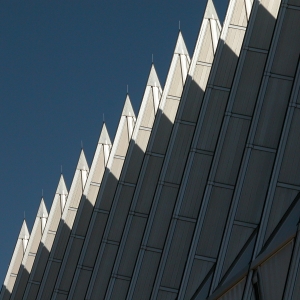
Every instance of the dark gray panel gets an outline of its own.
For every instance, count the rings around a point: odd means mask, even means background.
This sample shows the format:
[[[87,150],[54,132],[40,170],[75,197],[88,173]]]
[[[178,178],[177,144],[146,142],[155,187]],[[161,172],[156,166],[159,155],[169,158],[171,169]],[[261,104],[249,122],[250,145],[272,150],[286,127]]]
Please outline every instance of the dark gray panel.
[[[282,299],[285,283],[289,266],[289,260],[290,262],[293,246],[293,242],[290,242],[285,246],[277,252],[274,255],[261,265],[260,270],[260,277],[262,282],[262,286],[263,292],[265,299],[280,300]]]
[[[238,86],[232,111],[238,114],[252,116],[256,101],[263,73],[266,60],[266,54],[248,51],[245,59]],[[251,80],[251,84],[249,84],[249,80]]]
[[[272,169],[275,157],[274,153],[252,150],[248,167],[246,175],[244,181],[240,198],[237,212],[236,216],[236,220],[257,224],[259,223],[263,206],[265,199],[268,187]]]
[[[175,293],[164,291],[159,291],[157,298],[159,300],[173,300],[177,299],[177,294]]]
[[[300,6],[300,1],[298,0],[288,0],[288,4],[298,6]]]
[[[193,263],[193,264],[187,287],[187,291],[185,295],[185,299],[191,299],[191,298],[194,294],[206,276],[213,266],[214,264],[213,262],[203,261],[204,260],[195,259]]]
[[[30,284],[30,286],[27,298],[25,299],[36,299],[36,297],[38,293],[40,285],[34,284]],[[43,299],[45,299],[44,297]],[[2,300],[4,300],[3,298]],[[27,286],[28,288],[28,285]]]
[[[277,148],[279,141],[289,99],[292,86],[292,82],[290,81],[274,78],[270,78],[264,100],[254,141],[254,144],[267,147],[273,148]]]
[[[149,299],[152,291],[153,285],[161,254],[156,252],[146,251],[144,255],[142,266],[141,270],[138,277],[138,281],[137,281],[132,299]]]
[[[67,300],[67,295],[59,294],[57,294],[55,299],[58,300]]]
[[[126,220],[130,206],[132,197],[134,192],[134,187],[126,186],[121,186],[121,190],[120,195],[123,195],[119,197],[118,198],[118,202],[117,207],[114,214],[111,226],[108,237],[109,240],[118,241],[122,240],[121,239],[122,234],[126,221]]]
[[[299,191],[278,187],[277,186],[275,193],[270,214],[268,221],[266,233],[264,241],[266,242],[270,235],[278,224],[281,219],[288,208],[295,198]]]
[[[91,203],[88,200],[84,199],[83,198],[80,206],[81,206],[78,210],[75,221],[75,222],[72,232],[74,233],[74,231],[77,232],[75,233],[81,236],[85,236],[87,231],[90,219],[90,215],[91,216],[93,211],[93,207]],[[77,227],[76,224],[77,221],[78,222],[77,225],[78,223]],[[75,230],[74,229],[75,225],[76,226]],[[80,214],[80,218],[79,216]]]
[[[206,183],[207,181],[207,177],[209,170],[212,158],[211,156],[199,154],[195,152],[193,161],[189,175],[187,185],[185,189],[184,196],[182,200],[183,201],[180,208],[180,215],[186,217],[197,218]]]
[[[246,280],[244,279],[243,279],[228,291],[222,296],[219,298],[217,299],[220,300],[241,300],[243,295],[243,292]]]
[[[181,278],[182,277],[189,250],[193,232],[195,224],[193,223],[178,220],[176,226],[175,231],[171,245],[169,253],[165,267],[162,279],[161,286],[178,289],[180,284]]]
[[[116,279],[115,283],[114,284],[114,288],[111,295],[110,299],[112,300],[116,300],[125,299],[126,297],[127,292],[129,287],[130,281],[120,279]]]
[[[102,257],[101,263],[98,270],[93,271],[97,273],[96,278],[94,283],[93,284],[93,289],[91,295],[91,299],[103,299],[105,295],[107,285],[108,285],[114,262],[117,252],[118,248],[116,245],[108,244],[107,244]]]
[[[293,118],[288,138],[284,156],[281,168],[279,177],[279,181],[282,182],[291,184],[296,185],[300,185],[300,157],[299,153],[300,145],[300,110],[296,109],[294,112]]]
[[[214,187],[212,190],[206,213],[197,248],[196,254],[205,256],[210,257],[216,258],[218,253],[221,240],[225,225],[226,220],[230,205],[233,192],[232,190],[222,188]]]
[[[294,76],[297,66],[299,56],[300,42],[300,29],[299,24],[300,14],[300,10],[287,9],[285,13],[284,21],[282,27],[278,43],[275,54],[274,61],[272,68],[272,72],[283,75],[290,76]]]
[[[190,147],[192,140],[195,127],[190,125],[178,124],[178,128],[177,133],[172,150],[171,158],[168,163],[168,167],[166,172],[165,181],[177,184],[181,183],[182,176],[186,162],[189,152]]]
[[[170,223],[177,194],[178,190],[177,188],[167,187],[169,186],[163,186],[159,199],[158,205],[155,214],[153,222],[151,228],[149,239],[147,245],[155,248],[162,249],[164,244],[168,229]]]
[[[135,210],[138,212],[148,214],[151,206],[157,183],[160,172],[163,162],[163,158],[159,157],[150,156],[149,159],[146,172],[143,181],[137,205]]]
[[[75,287],[75,291],[72,297],[72,299],[77,300],[75,299],[81,300],[85,298],[85,296],[88,284],[90,280],[92,272],[87,270],[80,270],[80,273],[77,281]]]
[[[135,216],[134,215],[131,225],[128,237],[127,236],[124,252],[123,251],[121,262],[119,267],[118,274],[125,276],[131,277],[134,267],[137,256],[141,242],[144,230],[146,223],[147,219]]]
[[[218,182],[233,185],[235,185],[240,165],[242,158],[247,137],[248,130],[250,125],[250,121],[249,120],[234,118],[230,118],[230,119],[223,146],[216,174],[215,181]]]
[[[204,121],[199,134],[197,148],[200,149],[210,151],[214,151],[218,137],[223,118],[227,102],[228,96],[228,92],[219,90],[212,90],[211,93],[205,116]]]

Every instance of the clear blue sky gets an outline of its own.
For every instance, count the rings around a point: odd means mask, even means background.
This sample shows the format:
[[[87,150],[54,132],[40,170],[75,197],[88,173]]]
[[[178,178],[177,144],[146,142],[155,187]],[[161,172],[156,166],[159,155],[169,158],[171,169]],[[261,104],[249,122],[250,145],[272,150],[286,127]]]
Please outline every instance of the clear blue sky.
[[[56,0],[30,1],[22,1],[6,0],[1,2],[0,19],[0,173],[1,204],[0,217],[0,284],[2,284],[14,249],[25,211],[29,230],[31,230],[40,201],[42,188],[48,211],[50,209],[60,174],[61,165],[69,189],[80,152],[82,139],[89,165],[92,160],[102,124],[103,112],[112,142],[125,98],[127,83],[129,87],[129,93],[137,114],[150,68],[152,52],[155,66],[162,85],[164,84],[178,32],[178,24],[180,19],[182,32],[191,57],[193,51],[207,0],[131,1],[61,1]],[[215,4],[222,24],[228,1],[215,0]]]

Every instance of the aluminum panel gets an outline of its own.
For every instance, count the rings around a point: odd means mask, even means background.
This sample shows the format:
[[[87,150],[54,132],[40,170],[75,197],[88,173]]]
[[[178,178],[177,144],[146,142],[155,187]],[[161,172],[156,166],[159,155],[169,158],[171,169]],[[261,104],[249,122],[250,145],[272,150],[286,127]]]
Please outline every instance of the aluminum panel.
[[[244,181],[242,189],[237,212],[236,216],[236,220],[257,224],[259,223],[263,206],[268,188],[275,155],[274,153],[265,152],[261,151],[253,150],[251,154],[246,175]]]
[[[98,195],[97,203],[96,203],[95,207],[101,209],[108,211],[110,210],[114,196],[118,183],[118,176],[117,178],[111,173],[109,174],[108,175],[106,183],[105,181],[105,186],[102,191],[103,191],[101,194],[101,191]],[[121,170],[124,161],[121,160],[117,160],[121,162],[119,166]]]
[[[201,127],[200,133],[198,137],[198,141],[197,148],[200,149],[210,151],[214,151],[218,139],[220,128],[222,123],[227,102],[229,93],[226,91],[216,90],[212,90],[210,96],[205,115],[203,123]]]
[[[193,232],[196,223],[185,222],[185,221],[178,220],[176,226],[174,235],[172,240],[168,257],[166,263],[161,283],[161,286],[178,289],[179,288],[185,265],[187,259],[191,241],[192,240]]]
[[[134,191],[134,187],[128,186],[122,186],[121,189],[120,194],[123,197],[119,197],[117,207],[115,211],[108,236],[108,239],[114,241],[120,241],[122,236],[122,234],[126,221],[130,207],[132,196],[133,198]]]
[[[146,251],[144,255],[144,257],[141,270],[139,274],[132,299],[149,299],[149,296],[153,287],[153,285],[161,254],[156,252]]]
[[[277,74],[288,76],[294,76],[297,67],[297,63],[299,58],[300,40],[300,29],[299,24],[300,14],[300,10],[287,9],[285,13],[284,22],[283,22],[281,31],[275,54],[274,60],[271,71]],[[284,59],[281,58],[284,57]]]
[[[233,79],[242,44],[245,33],[246,31],[233,28],[229,28],[227,33],[226,42],[223,47],[222,52],[222,58],[219,62],[214,83],[215,85],[223,87],[230,88],[232,84]]]
[[[222,296],[217,299],[220,300],[238,300],[242,299],[243,293],[244,288],[246,280],[244,279],[239,282]]]
[[[57,230],[62,213],[61,208],[61,206],[59,202],[60,200],[58,195],[56,195],[53,202],[53,205],[52,205],[49,217],[49,225],[48,230],[55,231]]]
[[[229,123],[226,134],[216,173],[214,181],[231,185],[235,185],[243,154],[249,128],[250,124],[249,120],[242,119],[231,117]]]
[[[151,128],[153,124],[156,112],[154,106],[154,102],[153,93],[151,88],[148,89],[150,90],[149,93],[148,98],[146,101],[145,109],[142,116],[140,126]]]
[[[114,300],[126,299],[126,295],[129,287],[130,281],[120,279],[116,279],[115,283],[114,284],[114,288],[111,295],[109,299]]]
[[[59,286],[60,291],[61,290],[68,291],[71,285],[73,277],[73,275],[75,272],[76,267],[79,255],[82,248],[83,243],[83,239],[79,239],[73,238],[72,247],[70,253],[69,251],[69,255],[64,257],[64,259],[66,263],[64,272],[64,276],[62,276]]]
[[[232,17],[230,23],[230,24],[240,26],[246,27],[247,25],[247,15],[246,11],[245,2],[244,0],[237,0],[234,7]]]
[[[214,52],[212,40],[212,34],[210,25],[208,20],[208,22],[204,35],[203,43],[202,44],[197,61],[205,62],[208,63],[212,63],[213,61],[214,56]]]
[[[292,252],[293,246],[293,241],[286,245],[277,252],[265,262],[260,266],[260,275],[264,297],[267,299],[277,300],[281,300],[283,295],[285,283],[286,279]]]
[[[147,245],[155,248],[162,249],[164,245],[165,239],[167,234],[173,211],[176,199],[178,188],[174,188],[166,186],[163,186],[158,202],[150,232],[150,233]]]
[[[225,259],[223,265],[222,272],[222,276],[224,276],[227,271],[232,264],[238,257],[242,249],[250,237],[254,230],[253,228],[246,227],[237,225],[233,225],[233,226],[229,242]]]
[[[144,154],[146,150],[149,139],[151,132],[149,131],[142,130],[140,129],[131,154],[130,158],[127,155],[126,159],[130,159],[128,165],[126,161],[127,169],[124,180],[125,182],[130,183],[136,184],[137,180],[138,182],[138,177],[140,173],[141,166],[144,158]]]
[[[134,267],[137,256],[144,231],[146,224],[147,219],[145,218],[140,217],[136,216],[133,216],[131,225],[129,233],[126,240],[125,246],[119,268],[118,273],[120,275],[131,277]]]
[[[137,207],[136,205],[135,211],[142,213],[148,214],[151,206],[153,197],[155,192],[155,190],[160,173],[161,168],[163,163],[163,158],[160,157],[150,156],[148,161],[147,170],[143,179],[142,185],[138,198]]]
[[[105,158],[103,146],[102,145],[100,151],[99,155],[95,156],[97,155],[94,156],[94,160],[92,164],[93,166],[95,165],[93,172],[91,175],[92,176],[92,180],[90,181],[100,183],[102,179],[105,168]]]
[[[75,290],[73,294],[72,299],[77,300],[75,299],[81,300],[85,298],[86,291],[88,284],[90,280],[91,274],[92,272],[88,270],[84,270],[82,269],[81,268],[79,277],[75,286]]]
[[[109,181],[111,181],[115,183],[117,183],[118,178],[119,179],[122,168],[124,163],[124,159],[119,159],[115,157],[112,164],[110,171],[109,178],[106,183],[105,188],[106,191],[107,189],[107,185]],[[111,177],[113,178],[110,178]]]
[[[89,201],[84,201],[86,199],[83,199],[83,204],[82,205],[77,214],[77,218],[78,222],[76,228],[76,230],[71,230],[74,231],[75,231],[77,235],[84,236],[85,236],[87,231],[90,219],[90,215],[91,216],[93,211],[93,207]],[[81,217],[79,219],[78,217],[79,213],[81,213]]]
[[[292,86],[292,82],[290,81],[274,78],[270,78],[268,84],[267,90],[265,96],[258,123],[254,140],[254,144],[271,148],[275,149],[278,145],[285,116],[290,96]]]
[[[232,197],[233,191],[225,188],[213,187],[208,205],[206,212],[204,221],[202,229],[200,235],[196,252],[196,254],[214,258],[216,258],[218,253],[228,213]]]
[[[207,181],[207,177],[212,159],[212,156],[195,153],[193,159],[190,171],[189,172],[188,181],[184,191],[184,195],[182,201],[179,214],[181,216],[193,218],[197,218],[206,183]]]
[[[298,0],[288,0],[288,4],[291,5],[300,6],[300,1]]]
[[[116,146],[116,148],[115,155],[122,156],[126,157],[126,154],[129,142],[129,133],[127,124],[127,120],[125,117],[121,117],[124,118],[122,129],[120,134],[118,143]]]
[[[81,172],[79,171],[77,172],[76,170],[75,176],[75,180],[77,180],[73,183],[75,184],[74,190],[72,196],[71,195],[68,197],[68,201],[70,201],[69,206],[69,207],[78,208],[80,200],[81,200],[83,189],[81,177]]]
[[[188,94],[185,100],[183,111],[181,115],[181,119],[185,121],[191,122],[195,122],[197,121],[201,105],[203,100],[204,94],[209,76],[211,67],[199,65],[196,65],[192,80],[188,89]]]
[[[168,167],[166,172],[165,181],[177,184],[180,184],[186,163],[192,141],[194,131],[195,127],[193,126],[182,124],[178,124],[176,138],[175,136],[174,146],[173,146],[170,160],[168,162]]]
[[[284,156],[278,180],[282,182],[298,186],[300,185],[300,175],[299,171],[300,167],[300,158],[299,154],[300,144],[300,130],[299,132],[300,124],[300,110],[296,109],[294,112],[293,118],[289,133]]]
[[[42,279],[47,262],[47,261],[49,257],[49,252],[45,247],[41,246],[39,250],[38,262],[36,258],[36,260],[34,264],[33,272],[31,273],[31,277],[30,279],[34,281],[40,282]]]
[[[158,293],[157,299],[160,300],[171,300],[175,299],[173,300],[177,299],[177,293],[174,293],[160,290]]]
[[[57,294],[55,298],[57,300],[67,300],[67,295],[61,294]]]
[[[35,299],[35,295],[39,294],[38,293],[39,287],[39,285],[31,284],[30,288],[30,292],[27,298],[28,299]]]
[[[104,251],[100,266],[97,273],[95,280],[95,282],[93,282],[93,289],[91,295],[91,299],[104,299],[106,288],[110,279],[109,274],[111,274],[114,262],[114,260],[116,256],[118,248],[118,246],[110,244],[106,244],[106,247]],[[125,286],[121,285],[119,285],[123,288]],[[117,288],[116,285],[115,288]]]
[[[241,73],[237,89],[233,106],[232,112],[238,114],[252,116],[256,102],[265,65],[267,55],[263,53],[260,53],[248,51],[247,52]],[[251,81],[251,84],[248,83]]]
[[[86,248],[84,248],[86,252],[80,256],[84,256],[83,263],[83,265],[89,267],[93,267],[96,260],[97,255],[98,251],[102,238],[106,223],[108,216],[108,214],[97,213],[93,220],[89,229],[89,234],[87,238],[86,239],[85,244]],[[88,243],[87,245],[87,241],[88,239]]]
[[[188,284],[186,292],[184,299],[191,299],[195,292],[196,292],[200,285],[207,275],[212,268],[214,264],[215,263],[207,261],[196,259],[195,259],[192,267],[190,277],[189,276]]]
[[[154,141],[152,147],[152,152],[165,155],[166,151],[170,137],[170,136],[177,111],[179,103],[179,101],[177,100],[173,100],[167,97],[165,105],[164,110],[159,121],[156,132],[160,134],[155,134],[154,139]]]
[[[183,87],[183,80],[182,76],[181,63],[179,57],[181,56],[179,55],[178,54],[176,64],[174,70],[173,77],[172,77],[168,95],[177,96],[177,97],[181,97],[181,95]]]
[[[299,191],[280,187],[277,187],[275,192],[274,199],[272,203],[272,206],[267,226],[266,233],[264,240],[266,242],[277,225],[287,210],[288,208],[295,198]]]
[[[249,47],[251,47],[268,50],[270,45],[274,28],[279,7],[280,3],[278,0],[274,1],[269,1],[263,0],[258,7],[256,15],[256,20],[253,27],[252,33],[250,38]],[[267,5],[273,5],[270,12]]]

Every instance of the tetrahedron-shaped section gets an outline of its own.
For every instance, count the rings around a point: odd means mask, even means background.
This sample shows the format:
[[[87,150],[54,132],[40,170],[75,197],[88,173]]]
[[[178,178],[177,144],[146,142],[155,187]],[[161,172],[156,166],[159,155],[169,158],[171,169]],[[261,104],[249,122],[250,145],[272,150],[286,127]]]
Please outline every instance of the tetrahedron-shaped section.
[[[27,225],[26,221],[24,219],[19,235],[19,237],[17,238],[22,239],[28,240],[30,236],[30,235]]]
[[[135,116],[135,115],[130,99],[129,95],[127,94],[124,106],[122,113],[122,116],[127,116],[131,117]]]
[[[154,64],[152,64],[150,72],[148,79],[147,85],[150,86],[158,87],[161,88],[161,86],[155,69]]]
[[[188,51],[185,44],[181,31],[179,31],[178,37],[174,53],[178,54],[189,55],[188,52]]]
[[[103,123],[103,125],[100,136],[98,141],[98,145],[99,144],[111,145],[111,141],[108,133],[107,128],[105,123]]]
[[[63,175],[61,174],[60,178],[56,192],[56,194],[65,195],[69,194],[68,193],[68,189],[67,189]]]
[[[76,168],[79,170],[86,170],[88,171],[89,169],[88,164],[83,150],[82,148],[80,155],[78,163]]]
[[[43,218],[47,218],[48,216],[48,212],[43,198],[42,197],[40,204],[37,214],[37,217]]]
[[[208,0],[207,3],[207,4],[204,16],[205,19],[212,19],[219,20],[218,15],[215,9],[215,7],[212,0]]]

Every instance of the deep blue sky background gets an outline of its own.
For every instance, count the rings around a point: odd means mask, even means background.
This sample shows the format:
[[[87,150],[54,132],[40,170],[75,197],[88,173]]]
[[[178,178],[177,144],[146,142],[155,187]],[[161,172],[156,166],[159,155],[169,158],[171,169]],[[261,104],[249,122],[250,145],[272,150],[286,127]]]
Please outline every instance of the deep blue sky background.
[[[80,152],[82,139],[89,165],[92,160],[102,124],[103,112],[112,142],[126,96],[126,85],[129,84],[129,93],[137,115],[151,64],[151,57],[153,52],[155,65],[162,87],[164,84],[178,33],[178,22],[181,21],[181,29],[190,54],[192,55],[206,4],[206,0],[132,1],[63,1],[59,0],[25,1],[6,0],[1,2],[0,21],[0,185],[1,192],[0,229],[1,242],[0,253],[0,283],[3,283],[23,219],[23,214],[26,210],[26,219],[30,231],[40,202],[42,188],[48,211],[50,208],[59,178],[61,166],[69,189]],[[214,0],[222,24],[226,10],[228,1]]]

